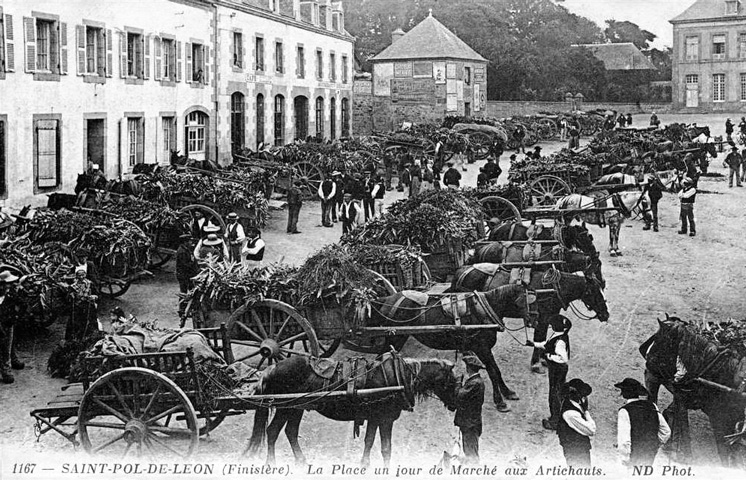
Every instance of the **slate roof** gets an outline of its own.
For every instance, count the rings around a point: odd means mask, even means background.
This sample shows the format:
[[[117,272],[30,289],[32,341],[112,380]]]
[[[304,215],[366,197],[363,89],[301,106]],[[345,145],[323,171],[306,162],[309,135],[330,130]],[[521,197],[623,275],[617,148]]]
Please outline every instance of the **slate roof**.
[[[421,59],[436,59],[447,58],[486,62],[488,61],[476,52],[441,23],[432,16],[430,15],[404,35],[373,58],[372,62]]]
[[[701,20],[724,19],[731,19],[735,17],[743,17],[745,13],[744,11],[746,7],[742,1],[737,15],[725,15],[726,0],[696,0],[689,8],[679,15],[668,21],[672,23]]]
[[[605,44],[591,44],[573,45],[576,47],[581,47],[589,49],[597,59],[603,62],[606,69],[610,71],[619,70],[656,70],[656,68],[644,54],[632,43],[607,43]]]

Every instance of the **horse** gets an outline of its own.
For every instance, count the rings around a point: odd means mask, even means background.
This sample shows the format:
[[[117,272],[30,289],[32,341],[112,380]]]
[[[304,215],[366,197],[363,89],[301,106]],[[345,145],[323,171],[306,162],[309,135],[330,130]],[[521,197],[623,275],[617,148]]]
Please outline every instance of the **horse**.
[[[631,185],[638,186],[639,184],[637,177],[634,175],[627,174],[627,173],[618,172],[616,173],[611,173],[603,175],[597,179],[594,185]]]
[[[630,216],[641,207],[643,215],[650,215],[650,201],[645,190],[642,191],[628,191],[616,193],[598,198],[591,197],[579,194],[572,194],[559,199],[556,204],[556,208],[574,210],[583,209],[606,208],[613,208],[617,210],[600,211],[576,214],[576,216],[584,222],[601,226],[608,224],[609,228],[609,251],[611,256],[623,256],[618,245],[620,232],[623,221]]]
[[[566,225],[561,223],[557,223],[552,227],[545,227],[540,224],[526,226],[521,222],[509,222],[500,225],[491,230],[488,239],[490,241],[523,241],[529,239],[529,232],[534,240],[556,240],[560,245],[570,249],[577,249],[590,256],[597,256],[598,253],[593,242],[593,238],[589,231],[583,226],[577,225]]]
[[[531,300],[522,285],[505,285],[483,293],[472,292],[458,295],[429,295],[419,292],[402,292],[372,301],[370,317],[366,321],[366,327],[392,327],[395,336],[386,338],[390,345],[397,349],[401,348],[406,341],[407,335],[396,335],[394,327],[444,327],[439,331],[413,334],[414,338],[426,346],[438,350],[472,350],[484,364],[493,386],[493,399],[498,411],[507,412],[510,408],[503,397],[509,400],[519,400],[518,395],[506,385],[491,350],[497,340],[497,332],[506,329],[502,317],[509,316],[523,319],[526,323],[529,318],[528,304]],[[475,326],[494,325],[494,329],[452,330],[446,329],[459,323],[465,326]]]
[[[609,320],[609,312],[599,281],[589,272],[583,275],[559,272],[556,268],[544,272],[531,270],[528,281],[522,280],[530,290],[553,288],[555,293],[538,295],[538,315],[534,322],[534,343],[546,340],[549,321],[562,310],[569,308],[572,301],[581,300],[589,310],[594,311],[601,323]],[[451,291],[485,291],[509,284],[513,275],[510,269],[506,269],[498,264],[479,264],[459,268],[454,275],[451,286]],[[537,373],[544,372],[540,364],[541,351],[534,348],[531,360],[531,370]],[[507,311],[506,316],[515,316],[518,312]]]
[[[377,429],[380,433],[381,449],[384,462],[388,468],[391,458],[393,425],[403,410],[412,411],[417,401],[433,395],[440,399],[449,410],[455,410],[455,396],[457,380],[453,371],[454,364],[446,360],[434,359],[405,359],[393,353],[386,353],[371,364],[361,359],[348,359],[349,365],[328,360],[294,356],[281,361],[265,370],[260,379],[256,394],[269,395],[351,390],[353,382],[356,389],[403,386],[405,390],[387,394],[381,398],[365,399],[354,394],[318,400],[307,400],[306,408],[312,408],[325,417],[339,421],[354,421],[356,429],[360,423],[367,420],[362,465],[368,467],[370,460],[370,455]],[[265,431],[267,436],[267,464],[274,464],[276,440],[284,427],[296,461],[299,465],[307,463],[297,438],[303,414],[303,408],[282,408],[283,401],[278,400],[273,404],[277,409],[273,419],[267,428],[268,408],[257,409],[251,438],[245,453],[256,454],[261,446]],[[322,370],[328,373],[322,376],[317,373]]]
[[[738,465],[738,449],[725,437],[733,433],[738,422],[743,427],[746,398],[698,383],[697,377],[743,392],[746,385],[746,358],[740,358],[730,350],[726,350],[699,334],[687,323],[676,317],[669,317],[667,313],[664,321],[658,320],[659,330],[640,346],[640,352],[646,361],[645,380],[651,401],[656,402],[661,384],[673,394],[673,403],[663,412],[672,427],[672,442],[680,460],[691,458],[691,446],[689,433],[688,410],[701,410],[708,416],[715,438],[718,454],[724,467]],[[683,378],[677,378],[677,374],[683,374]],[[685,372],[679,367],[683,364]]]

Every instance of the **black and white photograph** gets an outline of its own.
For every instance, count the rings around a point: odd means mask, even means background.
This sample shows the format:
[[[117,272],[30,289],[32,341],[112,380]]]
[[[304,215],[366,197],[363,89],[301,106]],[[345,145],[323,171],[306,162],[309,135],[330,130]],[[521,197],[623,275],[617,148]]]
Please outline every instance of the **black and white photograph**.
[[[690,478],[728,480],[746,476],[746,248],[742,243],[746,217],[746,0],[0,0],[0,480],[102,479],[473,479]]]

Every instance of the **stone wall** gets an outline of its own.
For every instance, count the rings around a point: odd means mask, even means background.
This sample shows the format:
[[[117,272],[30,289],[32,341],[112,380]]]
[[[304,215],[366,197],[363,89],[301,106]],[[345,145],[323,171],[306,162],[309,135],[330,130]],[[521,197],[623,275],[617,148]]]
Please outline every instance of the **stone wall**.
[[[566,102],[514,101],[488,101],[483,115],[490,117],[501,118],[514,116],[535,115],[541,112],[566,112],[571,109],[570,104]],[[654,111],[657,113],[666,113],[672,110],[671,103],[654,104],[614,103],[605,103],[583,102],[579,108],[586,111],[598,109],[605,109],[634,114],[639,113],[648,113]]]

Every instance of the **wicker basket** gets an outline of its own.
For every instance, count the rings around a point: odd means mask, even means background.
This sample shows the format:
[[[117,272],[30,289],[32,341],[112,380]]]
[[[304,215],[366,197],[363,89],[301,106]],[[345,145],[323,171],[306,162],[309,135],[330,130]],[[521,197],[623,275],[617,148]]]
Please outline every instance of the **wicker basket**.
[[[309,307],[304,308],[303,314],[313,327],[319,339],[334,339],[341,338],[349,329],[350,323],[345,306],[338,303],[335,297],[325,297],[315,304]]]

